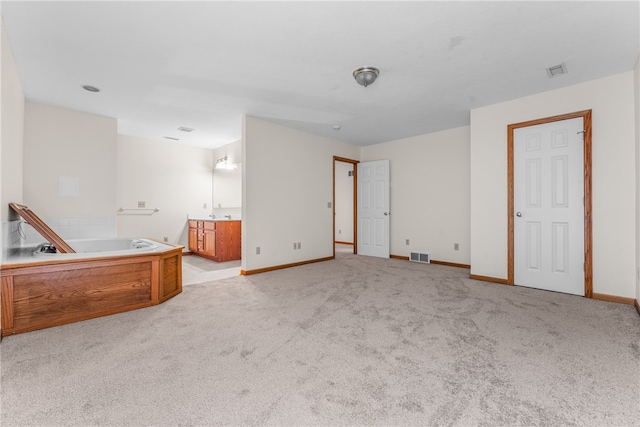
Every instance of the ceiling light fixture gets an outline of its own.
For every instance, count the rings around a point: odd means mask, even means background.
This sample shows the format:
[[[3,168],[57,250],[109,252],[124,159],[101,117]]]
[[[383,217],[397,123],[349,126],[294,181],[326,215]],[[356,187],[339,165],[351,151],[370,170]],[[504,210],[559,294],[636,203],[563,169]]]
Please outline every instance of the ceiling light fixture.
[[[371,84],[375,81],[379,74],[379,69],[369,66],[364,67],[360,67],[353,71],[353,75],[358,84],[362,85],[366,87]]]
[[[100,89],[94,86],[88,85],[83,85],[82,88],[88,91],[93,92],[99,92],[100,90]]]
[[[335,131],[339,131],[341,128],[342,127],[338,125],[334,125],[336,126],[333,126],[333,130]]]

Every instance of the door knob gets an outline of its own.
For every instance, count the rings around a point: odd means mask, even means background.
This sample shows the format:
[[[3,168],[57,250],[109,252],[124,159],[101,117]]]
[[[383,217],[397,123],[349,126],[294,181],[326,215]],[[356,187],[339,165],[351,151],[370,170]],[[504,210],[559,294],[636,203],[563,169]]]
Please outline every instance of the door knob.
[[[522,217],[522,213],[521,212],[517,212],[516,215],[518,217]]]
[[[389,212],[384,212],[384,215],[387,216],[389,215]]]

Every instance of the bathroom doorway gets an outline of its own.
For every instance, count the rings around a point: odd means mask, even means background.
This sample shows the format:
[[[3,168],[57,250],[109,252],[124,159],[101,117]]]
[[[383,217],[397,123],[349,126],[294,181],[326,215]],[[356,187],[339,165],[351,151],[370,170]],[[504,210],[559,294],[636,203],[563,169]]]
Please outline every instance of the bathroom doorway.
[[[357,254],[357,222],[356,218],[357,208],[357,160],[350,159],[334,156],[333,169],[333,226],[334,258],[336,253],[336,246],[340,247],[340,251],[347,251],[354,254]]]

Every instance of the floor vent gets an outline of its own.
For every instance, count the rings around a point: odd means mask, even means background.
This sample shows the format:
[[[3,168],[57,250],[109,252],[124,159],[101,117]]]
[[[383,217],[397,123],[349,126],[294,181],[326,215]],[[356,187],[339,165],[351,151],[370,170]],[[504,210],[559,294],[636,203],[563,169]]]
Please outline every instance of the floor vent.
[[[430,255],[429,253],[411,252],[410,255],[410,261],[429,264],[431,260]]]

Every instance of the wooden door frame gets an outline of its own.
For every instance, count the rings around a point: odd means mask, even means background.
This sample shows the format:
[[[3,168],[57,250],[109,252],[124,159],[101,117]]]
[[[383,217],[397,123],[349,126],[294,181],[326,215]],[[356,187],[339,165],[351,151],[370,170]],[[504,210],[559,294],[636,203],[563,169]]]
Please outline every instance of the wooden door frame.
[[[357,255],[357,166],[360,161],[337,156],[333,156],[333,198],[332,202],[333,212],[333,230],[332,232],[333,238],[332,242],[333,246],[333,256],[335,259],[335,220],[336,210],[335,206],[336,196],[336,162],[341,162],[353,164],[353,248],[354,246],[353,253]]]
[[[515,129],[582,117],[584,133],[583,143],[584,179],[584,297],[593,298],[592,229],[592,153],[592,110],[585,110],[572,113],[508,125],[507,129],[508,135],[508,231],[508,274],[507,285],[514,285],[514,133]]]

